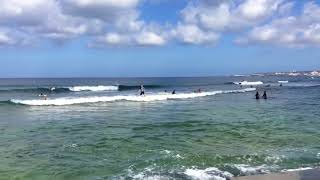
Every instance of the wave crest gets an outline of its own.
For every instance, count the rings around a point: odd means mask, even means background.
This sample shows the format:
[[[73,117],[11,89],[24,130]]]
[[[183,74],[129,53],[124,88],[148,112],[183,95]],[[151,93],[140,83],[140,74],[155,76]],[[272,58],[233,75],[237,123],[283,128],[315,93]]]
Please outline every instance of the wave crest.
[[[261,81],[255,81],[251,82],[247,81],[243,81],[239,82],[234,82],[234,84],[239,85],[248,86],[252,86],[261,85],[264,83]]]
[[[144,96],[130,95],[105,96],[98,97],[90,97],[68,98],[49,99],[45,100],[41,99],[33,100],[23,100],[11,99],[10,102],[17,104],[36,106],[43,106],[54,105],[58,106],[67,105],[79,104],[92,103],[103,102],[126,101],[144,102],[159,101],[168,100],[185,99],[201,97],[210,96],[218,94],[233,93],[242,93],[250,91],[254,91],[257,89],[253,88],[245,88],[247,89],[234,90],[220,91],[216,91],[197,93],[192,93],[170,94],[163,94],[165,93],[157,94],[153,94]]]
[[[69,90],[72,91],[76,92],[83,91],[116,91],[118,90],[118,86],[75,86],[73,87],[69,87]]]

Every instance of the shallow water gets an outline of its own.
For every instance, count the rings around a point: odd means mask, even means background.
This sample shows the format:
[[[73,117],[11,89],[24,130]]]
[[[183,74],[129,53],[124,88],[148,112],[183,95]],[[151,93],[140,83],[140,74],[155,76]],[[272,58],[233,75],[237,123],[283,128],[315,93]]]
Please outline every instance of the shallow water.
[[[266,173],[298,168],[319,166],[320,160],[320,85],[320,80],[301,77],[254,76],[254,77],[173,78],[120,79],[0,79],[0,87],[10,91],[0,91],[0,145],[0,179],[158,179],[212,179],[243,175]],[[254,100],[255,91],[233,93],[217,94],[199,97],[172,99],[164,99],[152,101],[135,101],[119,100],[108,102],[85,103],[57,106],[36,106],[16,104],[8,100],[39,100],[38,91],[13,91],[9,89],[23,88],[89,86],[105,85],[103,86],[120,85],[137,86],[141,84],[156,85],[146,89],[148,96],[161,94],[165,89],[169,91],[176,89],[178,94],[189,94],[200,87],[207,92],[222,90],[237,90],[241,88],[229,82],[236,82],[244,80],[251,81],[263,81],[264,85],[257,88],[260,92],[267,90],[269,100]],[[68,99],[98,97],[129,96],[137,97],[137,89],[130,89],[122,91],[105,91],[53,92],[47,95],[49,99]],[[288,80],[289,83],[279,87],[278,80]],[[272,86],[263,87],[268,84]]]

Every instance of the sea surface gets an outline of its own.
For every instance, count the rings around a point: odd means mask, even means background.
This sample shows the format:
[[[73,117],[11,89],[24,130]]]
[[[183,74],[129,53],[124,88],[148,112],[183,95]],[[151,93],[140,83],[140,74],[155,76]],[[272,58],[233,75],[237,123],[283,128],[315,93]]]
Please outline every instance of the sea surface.
[[[320,77],[259,75],[253,76],[208,77],[194,78],[76,78],[44,79],[0,79],[0,179],[43,180],[75,179],[86,180],[119,179],[204,179],[222,180],[232,176],[259,174],[320,166]],[[267,91],[268,99],[256,100],[254,96],[257,90],[260,94]],[[139,96],[139,87],[142,83],[146,90],[146,96]],[[247,81],[240,86],[236,82]],[[170,94],[174,89],[177,94]],[[283,81],[281,87],[279,81]]]

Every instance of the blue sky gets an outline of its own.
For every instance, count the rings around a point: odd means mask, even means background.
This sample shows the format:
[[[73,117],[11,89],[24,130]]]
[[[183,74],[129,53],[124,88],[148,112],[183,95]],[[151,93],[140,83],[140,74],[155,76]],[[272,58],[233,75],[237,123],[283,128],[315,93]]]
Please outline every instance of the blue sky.
[[[0,12],[0,54],[1,66],[0,77],[93,77],[146,76],[197,76],[239,74],[262,72],[300,70],[312,70],[320,68],[320,55],[318,51],[320,43],[320,3],[316,1],[266,0],[114,0],[30,0],[26,2],[18,0],[0,0],[1,7]]]

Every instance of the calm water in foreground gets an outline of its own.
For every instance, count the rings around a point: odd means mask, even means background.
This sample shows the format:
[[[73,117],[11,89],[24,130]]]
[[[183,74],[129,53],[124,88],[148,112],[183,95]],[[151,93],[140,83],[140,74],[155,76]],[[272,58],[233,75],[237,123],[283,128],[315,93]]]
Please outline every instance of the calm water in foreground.
[[[290,169],[319,166],[320,162],[320,78],[276,76],[253,76],[247,77],[170,78],[94,79],[0,79],[0,179],[28,179],[32,180],[55,179],[83,179],[87,180],[118,179],[223,179],[228,177],[282,171]],[[258,87],[259,92],[267,91],[269,100],[254,100],[255,89],[248,87],[239,87],[231,82],[244,81],[263,81],[264,84]],[[146,89],[146,97],[137,97],[139,84],[144,84]],[[37,96],[41,93],[47,94],[47,100]],[[170,92],[175,89],[178,94],[172,95],[163,91]],[[203,89],[203,93],[192,93],[199,88]],[[278,81],[289,81],[280,87]]]

